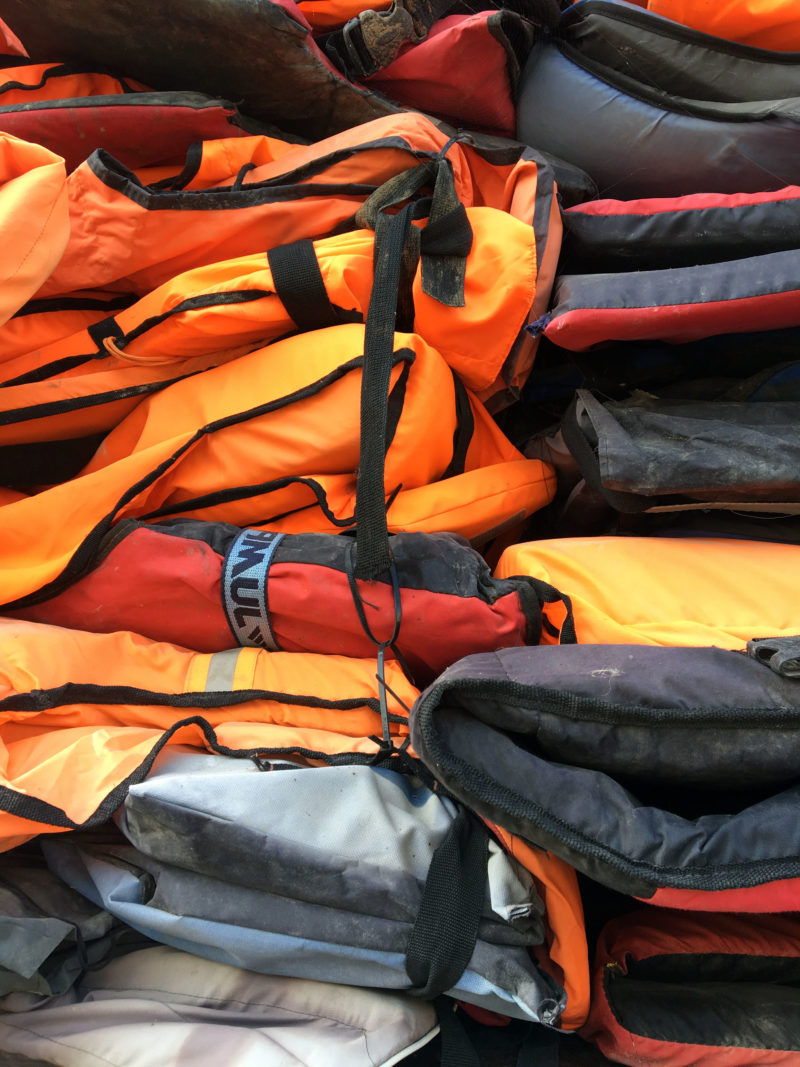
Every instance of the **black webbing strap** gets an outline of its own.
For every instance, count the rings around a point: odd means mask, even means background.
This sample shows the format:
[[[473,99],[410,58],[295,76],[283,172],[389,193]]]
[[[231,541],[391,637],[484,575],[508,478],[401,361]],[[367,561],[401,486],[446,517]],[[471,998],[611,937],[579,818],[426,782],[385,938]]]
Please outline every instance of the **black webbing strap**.
[[[391,631],[380,638],[376,637],[366,617],[362,600],[356,581],[353,554],[354,545],[351,541],[347,547],[345,558],[345,569],[351,594],[360,623],[367,637],[375,644],[377,652],[377,671],[376,675],[379,685],[379,702],[382,726],[382,747],[391,749],[393,745],[390,733],[387,695],[388,687],[385,677],[385,656],[387,648],[391,648],[398,655],[393,646],[399,635],[402,616],[402,608],[398,575],[394,560],[390,559],[390,573],[393,595],[393,604],[394,610]]]
[[[275,291],[298,329],[305,332],[336,325],[341,321],[328,296],[312,240],[303,239],[270,249],[267,254]]]
[[[488,856],[488,832],[482,822],[464,807],[459,807],[458,812],[446,835],[433,854],[416,919],[406,949],[406,970],[413,986],[410,992],[426,999],[434,999],[454,987],[469,963],[475,948],[486,889]]]
[[[371,195],[356,215],[357,224],[375,229],[374,278],[365,324],[363,373],[362,378],[360,455],[355,507],[357,556],[354,576],[368,581],[389,570],[391,562],[384,490],[387,408],[398,304],[403,282],[412,277],[421,248],[423,289],[427,275],[431,297],[453,306],[463,306],[466,257],[472,244],[472,233],[466,213],[457,196],[451,163],[441,155],[392,178]],[[422,199],[406,204],[394,215],[387,210],[405,202],[425,184],[435,179],[432,199]],[[422,232],[410,222],[428,213],[429,224]],[[425,232],[433,223],[439,224],[426,244]]]
[[[466,259],[472,247],[473,234],[464,206],[458,199],[452,165],[445,157],[437,161],[436,178],[428,223],[420,235],[422,291],[446,306],[461,307],[465,306],[465,292]]]
[[[428,160],[395,175],[383,183],[361,204],[355,215],[356,226],[363,228],[375,229],[380,212],[386,208],[396,206],[409,199],[425,185],[435,182],[437,164],[435,160]]]
[[[355,572],[357,578],[372,580],[391,567],[384,488],[385,443],[388,412],[388,396],[394,348],[394,324],[403,252],[414,208],[410,203],[395,215],[378,214],[375,230],[374,279],[365,326],[361,400],[360,450],[355,509],[357,554]]]
[[[456,0],[394,0],[390,8],[384,11],[366,10],[348,21],[343,27],[326,35],[322,43],[327,55],[344,75],[351,80],[360,81],[384,68],[396,58],[401,47],[407,43],[417,44],[424,40],[435,21],[443,17],[454,4]]]
[[[428,217],[428,223],[422,231],[415,228],[410,232],[410,241],[406,253],[412,275],[420,258],[422,291],[446,306],[461,307],[465,305],[466,260],[472,246],[473,234],[465,208],[458,198],[453,169],[443,151],[437,159],[427,161],[393,177],[376,190],[362,205],[356,214],[357,225],[374,229],[379,212],[404,202],[426,184],[434,183],[433,197],[418,200],[414,218]]]
[[[120,342],[124,340],[125,334],[112,315],[88,326],[87,331],[90,337],[97,347],[98,354],[103,355],[107,354],[103,344],[104,340],[109,337],[115,342]]]

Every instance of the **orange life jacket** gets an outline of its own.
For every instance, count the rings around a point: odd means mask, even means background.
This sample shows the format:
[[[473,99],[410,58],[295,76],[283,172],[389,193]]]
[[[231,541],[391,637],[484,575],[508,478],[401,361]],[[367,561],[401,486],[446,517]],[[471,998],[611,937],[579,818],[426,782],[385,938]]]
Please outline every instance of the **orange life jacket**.
[[[303,247],[303,253],[318,265],[322,281],[319,292],[297,294],[296,276],[269,253],[240,258],[186,272],[125,309],[68,337],[0,364],[0,444],[81,436],[111,428],[147,394],[170,382],[220,364],[293,331],[324,321],[363,321],[372,290],[374,233],[359,230]],[[536,293],[536,257],[533,229],[506,213],[488,208],[467,210],[474,241],[466,262],[464,307],[447,307],[423,291],[421,269],[417,270],[412,289],[415,331],[437,349],[470,389],[491,392],[531,313]],[[298,321],[293,321],[283,299]]]
[[[2,258],[0,264],[0,326],[26,303],[47,278],[63,254],[69,235],[69,225],[65,167],[63,159],[44,148],[18,139],[6,133],[0,133],[0,220],[3,236]]]
[[[590,1003],[590,973],[587,941],[582,902],[575,869],[552,853],[540,848],[535,848],[517,836],[491,822],[487,822],[504,847],[533,877],[544,904],[545,931],[547,940],[542,952],[534,949],[538,964],[563,985],[567,995],[566,1006],[560,1020],[560,1027],[566,1030],[575,1030],[583,1025],[588,1015]]]
[[[287,150],[283,141],[253,138],[207,143],[174,181],[179,187],[143,186],[134,174],[100,151],[70,176],[71,244],[38,296],[53,296],[91,287],[144,294],[182,272],[303,239],[316,239],[337,230],[357,228],[353,217],[370,194],[413,167],[427,166],[432,175],[443,157],[450,168],[456,197],[464,207],[493,207],[533,226],[535,290],[529,320],[536,320],[547,307],[560,245],[561,225],[551,170],[529,150],[520,145],[508,152],[489,140],[453,139],[422,116],[408,114],[377,120],[314,145]],[[500,373],[481,394],[496,407],[514,400],[530,369],[535,348],[533,337],[522,332]],[[486,307],[497,269],[487,264],[480,274],[481,304]],[[530,254],[524,254],[525,274],[531,271]],[[107,241],[97,241],[99,231],[109,234]],[[419,200],[425,188],[408,193]],[[193,186],[198,168],[205,175]],[[212,174],[219,184],[208,186]]]
[[[383,731],[374,661],[298,653],[272,653],[250,647],[211,654],[195,653],[171,644],[153,642],[129,632],[97,635],[16,620],[0,620],[0,737],[6,756],[0,776],[0,849],[7,849],[35,835],[92,826],[107,820],[123,800],[129,785],[144,778],[158,753],[166,744],[183,744],[240,758],[271,753],[316,764],[360,754],[364,760],[379,753]],[[388,736],[401,741],[407,734],[407,714],[401,703],[410,707],[417,693],[394,662],[385,664]]]
[[[150,188],[105,153],[97,152],[68,178],[72,235],[65,256],[39,295],[50,296],[90,288],[146,293],[186,269],[256,252],[301,238],[323,237],[350,220],[366,196],[393,176],[423,162],[445,156],[453,166],[456,193],[464,206],[494,206],[536,226],[540,273],[558,258],[561,227],[553,205],[552,173],[536,153],[522,145],[500,146],[493,139],[441,129],[421,114],[405,113],[375,120],[308,146],[290,145],[272,138],[248,138],[204,142],[201,157],[191,152],[183,175],[176,176],[173,187]],[[212,188],[203,181],[196,188],[191,179],[196,169],[211,170],[210,153],[219,176]],[[99,226],[109,237],[98,243]]]
[[[17,366],[14,362],[18,357],[47,348],[55,342],[63,341],[89,326],[130,305],[133,299],[122,294],[85,292],[43,301],[33,300],[26,302],[0,329],[0,381],[6,381],[15,375],[14,369],[7,373],[6,366]],[[41,367],[41,360],[35,358],[20,364],[20,374]]]
[[[296,335],[175,384],[145,400],[110,433],[81,475],[0,509],[0,544],[4,597],[11,602],[56,579],[77,552],[71,566],[79,566],[84,550],[90,555],[111,523],[125,517],[192,516],[292,532],[341,530],[355,526],[355,495],[360,457],[360,399],[365,327],[346,323],[308,334]],[[438,353],[415,334],[395,334],[390,386],[383,492],[390,530],[451,530],[470,538],[486,539],[496,527],[519,522],[551,499],[556,484],[551,467],[538,460],[526,460],[507,440],[481,404],[470,396]],[[431,417],[431,396],[436,397],[436,418]]]
[[[729,649],[743,649],[749,639],[765,636],[791,636],[800,632],[800,545],[729,539],[618,537],[612,536],[547,540],[512,546],[503,553],[495,572],[498,577],[527,574],[550,583],[570,599],[578,643],[714,646]],[[542,644],[557,644],[565,613],[564,605],[554,602],[543,605]]]
[[[718,0],[712,4],[705,0],[646,0],[649,10],[705,33],[758,48],[786,52],[800,52],[800,12],[795,0]]]

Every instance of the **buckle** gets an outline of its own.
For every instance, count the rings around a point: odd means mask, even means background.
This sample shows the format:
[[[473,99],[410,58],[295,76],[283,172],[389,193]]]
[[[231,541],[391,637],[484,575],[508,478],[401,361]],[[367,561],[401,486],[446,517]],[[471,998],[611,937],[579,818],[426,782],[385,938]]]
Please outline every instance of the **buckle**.
[[[398,0],[394,0],[392,6],[384,11],[366,10],[348,21],[326,46],[326,50],[348,78],[359,81],[369,77],[390,64],[396,57],[402,46],[407,43],[415,44],[425,39],[427,28],[420,29],[411,14]]]

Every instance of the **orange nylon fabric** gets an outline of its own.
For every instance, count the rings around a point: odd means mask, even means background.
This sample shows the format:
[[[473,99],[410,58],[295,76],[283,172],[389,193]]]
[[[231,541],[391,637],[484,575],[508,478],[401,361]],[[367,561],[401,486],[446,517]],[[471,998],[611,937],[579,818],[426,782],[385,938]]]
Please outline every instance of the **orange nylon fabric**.
[[[653,12],[708,34],[759,48],[783,52],[800,52],[800,8],[795,0],[648,0],[647,8]]]
[[[240,349],[229,352],[216,352],[184,361],[178,366],[167,362],[141,366],[116,357],[93,359],[57,378],[4,387],[0,393],[0,418],[6,423],[0,426],[0,445],[59,440],[82,436],[107,430],[120,422],[141,400],[142,392],[128,392],[142,389],[152,393],[152,386],[206,370],[240,354]]]
[[[67,253],[38,295],[51,297],[79,289],[96,288],[145,294],[183,271],[211,263],[257,252],[302,238],[319,238],[350,221],[367,194],[395,175],[444,151],[454,170],[456,192],[464,206],[490,206],[508,212],[530,225],[536,210],[538,166],[532,157],[505,164],[490,163],[469,146],[469,135],[452,144],[450,136],[420,114],[404,113],[369,122],[310,146],[293,146],[270,162],[247,172],[236,189],[229,187],[240,171],[232,168],[227,184],[201,188],[167,190],[143,186],[134,175],[104,153],[96,153],[69,175],[71,234]],[[305,195],[287,199],[282,190],[291,184]],[[243,166],[253,154],[252,143],[236,159]],[[560,229],[547,240],[559,245]],[[203,153],[214,150],[215,141],[203,146]],[[226,141],[226,152],[235,151]]]
[[[725,539],[615,537],[611,536],[547,540],[514,546],[503,552],[495,572],[498,577],[527,574],[548,582],[571,598],[578,643],[641,644],[743,649],[750,638],[796,635],[800,630],[800,545]],[[545,605],[542,613],[559,630],[564,618],[563,605]],[[557,643],[558,638],[543,628],[541,644]]]
[[[559,1022],[561,1029],[576,1030],[584,1024],[588,1015],[590,1003],[590,973],[586,933],[582,903],[575,870],[558,857],[544,850],[530,846],[518,837],[492,823],[487,823],[507,851],[534,877],[536,886],[543,902],[547,936],[546,953],[537,953],[538,963],[562,984],[567,996],[566,1006]]]
[[[99,345],[86,329],[48,345],[30,350],[0,364],[0,380],[9,381],[36,371],[40,381],[50,364],[59,369],[58,375],[49,379],[45,395],[42,386],[11,386],[0,392],[0,411],[9,414],[0,434],[2,443],[59,438],[112,427],[121,407],[110,395],[108,405],[98,406],[96,396],[151,382],[163,381],[225,362],[291,332],[296,327],[276,293],[266,253],[262,253],[201,267],[178,276],[111,318],[119,334]],[[536,292],[536,252],[533,229],[503,212],[485,207],[466,210],[475,238],[466,264],[465,307],[446,307],[422,291],[420,267],[414,281],[415,332],[434,345],[469,388],[487,390],[502,372],[506,358],[530,315]],[[359,230],[313,243],[329,299],[338,307],[365,316],[372,290],[374,235],[371,230]],[[43,401],[55,403],[60,395],[75,402],[82,396],[88,412],[58,416],[48,412],[39,420],[31,420],[27,409]],[[64,358],[85,357],[77,366],[62,370]],[[10,422],[13,411],[20,412],[20,422]]]
[[[57,342],[61,342],[112,313],[113,306],[103,308],[103,304],[111,305],[111,301],[120,298],[99,293],[77,293],[61,302],[58,308],[37,308],[35,303],[24,306],[4,324],[0,334],[0,381],[6,381],[15,376],[16,371],[6,369],[17,365],[13,362],[31,353],[37,353],[32,359],[20,361],[18,374],[42,365],[37,352]],[[79,303],[82,297],[94,307],[80,307]]]
[[[272,653],[250,647],[212,655],[151,641],[129,632],[99,635],[16,620],[0,620],[0,849],[8,848],[38,833],[69,829],[90,819],[105,801],[108,817],[124,797],[106,799],[132,775],[143,778],[157,744],[178,743],[211,750],[224,746],[247,756],[250,750],[294,752],[312,764],[323,762],[321,756],[342,752],[375,753],[381,729],[375,661],[297,653]],[[386,681],[393,691],[409,708],[418,694],[395,663],[386,663]],[[407,714],[390,691],[387,695],[389,713],[400,721],[389,723],[392,736],[402,740],[407,734]],[[230,694],[244,690],[258,691],[243,703],[233,703]],[[197,694],[177,706],[166,703],[166,696]],[[67,684],[97,688],[88,690],[58,691]],[[35,800],[53,806],[55,813],[35,809]],[[168,738],[163,735],[178,723],[188,721]],[[14,697],[13,711],[3,705]],[[43,695],[26,697],[34,691],[45,691]]]
[[[376,0],[375,4],[367,0],[298,0],[297,6],[310,23],[315,32],[327,32],[342,25],[350,19],[358,16],[362,11],[371,9],[377,11],[387,10],[391,5],[392,0]]]
[[[534,154],[520,145],[517,161],[508,162],[508,153],[493,157],[494,146],[477,151],[467,138],[455,142],[421,115],[405,114],[374,121],[311,146],[290,146],[269,137],[209,142],[191,151],[183,174],[174,178],[175,187],[147,186],[105,153],[98,152],[69,176],[71,237],[65,256],[38,295],[44,298],[67,294],[78,286],[145,295],[182,274],[302,239],[314,239],[338,229],[355,227],[355,213],[371,192],[399,173],[445,156],[453,168],[455,190],[466,209],[484,209],[475,215],[476,238],[468,260],[470,294],[458,317],[422,293],[417,280],[417,332],[428,338],[428,322],[435,324],[436,345],[493,410],[513,401],[531,369],[536,343],[521,327],[541,315],[549,300],[561,238],[560,214],[551,175],[542,183]],[[91,425],[71,416],[60,424],[60,434],[72,436],[102,429],[97,411]],[[509,309],[521,293],[527,306],[523,315]],[[37,432],[29,426],[17,440],[34,440]],[[24,406],[11,397],[15,409]]]
[[[190,516],[274,529],[331,532],[353,526],[359,449],[361,368],[364,327],[350,323],[310,334],[296,335],[175,384],[145,400],[110,433],[79,476],[0,509],[0,573],[6,603],[26,595],[55,579],[94,529],[125,517]],[[415,334],[396,334],[390,411],[397,410],[397,423],[386,455],[385,482],[390,529],[453,530],[475,539],[502,525],[521,520],[550,501],[556,488],[553,469],[537,460],[527,460],[508,442],[481,404],[465,393],[474,426],[467,442],[453,373],[438,353]],[[454,440],[463,460],[463,473],[454,468]],[[431,418],[430,397],[437,397],[436,418]]]
[[[69,235],[69,221],[65,163],[62,158],[42,147],[23,141],[8,134],[0,133],[0,223],[2,227],[3,241],[0,257],[0,326],[26,303],[52,272],[66,248]]]
[[[234,184],[243,167],[262,167],[297,149],[294,143],[264,135],[247,136],[219,139],[196,143],[188,150],[183,167],[167,166],[144,167],[133,172],[142,186],[158,183],[168,183],[166,188],[194,190],[228,187]]]
[[[119,95],[127,91],[147,91],[148,87],[138,82],[126,80],[107,74],[77,71],[61,63],[39,63],[22,66],[0,68],[0,107],[37,102],[97,96]]]

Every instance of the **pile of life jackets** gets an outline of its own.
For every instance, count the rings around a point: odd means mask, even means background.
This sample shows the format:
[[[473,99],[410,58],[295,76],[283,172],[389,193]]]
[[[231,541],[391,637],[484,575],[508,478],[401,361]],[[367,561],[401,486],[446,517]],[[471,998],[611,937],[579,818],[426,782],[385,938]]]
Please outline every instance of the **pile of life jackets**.
[[[791,2],[532,0],[476,11],[442,0],[190,0],[159,6],[140,0],[0,0],[0,819],[0,1061],[23,1065],[392,1067],[603,1064],[800,1064],[800,23]]]

